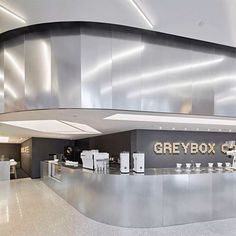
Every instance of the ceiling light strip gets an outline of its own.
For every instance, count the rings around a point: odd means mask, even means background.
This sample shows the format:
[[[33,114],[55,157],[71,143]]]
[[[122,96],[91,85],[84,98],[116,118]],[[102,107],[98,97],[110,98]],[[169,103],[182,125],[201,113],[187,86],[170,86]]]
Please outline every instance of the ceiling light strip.
[[[137,3],[133,0],[129,0],[134,7],[137,11],[142,17],[149,26],[151,28],[153,28],[153,26],[151,22],[148,18],[144,13]]]
[[[82,132],[87,132],[77,127],[67,123],[67,122],[60,120],[58,121],[60,122],[71,127],[76,129]]]
[[[214,125],[231,126],[236,125],[236,120],[224,119],[220,119],[200,118],[191,117],[169,116],[162,116],[144,115],[124,114],[117,114],[110,116],[103,119],[110,120],[129,121],[148,122],[170,123],[187,124],[195,124],[210,125]]]
[[[5,143],[9,142],[9,137],[1,136],[0,137],[0,143],[5,142],[3,143],[7,142]]]
[[[13,17],[19,21],[25,24],[26,22],[26,20],[22,17],[16,14],[12,11],[1,5],[0,6],[0,10],[4,12]]]

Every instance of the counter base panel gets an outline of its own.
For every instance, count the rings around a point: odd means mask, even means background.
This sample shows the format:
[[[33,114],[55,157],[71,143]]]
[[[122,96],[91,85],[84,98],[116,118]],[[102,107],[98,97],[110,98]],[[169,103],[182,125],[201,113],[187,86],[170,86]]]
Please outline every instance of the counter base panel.
[[[86,172],[81,169],[73,169],[62,167],[61,171],[61,181],[56,181],[47,174],[47,165],[44,161],[41,166],[42,181],[52,189],[60,196],[86,216],[100,222],[115,226],[130,227],[158,227],[222,219],[231,218],[236,217],[236,173],[230,173],[198,174],[190,175],[186,174],[176,175],[147,175],[143,176],[98,174],[91,172]]]

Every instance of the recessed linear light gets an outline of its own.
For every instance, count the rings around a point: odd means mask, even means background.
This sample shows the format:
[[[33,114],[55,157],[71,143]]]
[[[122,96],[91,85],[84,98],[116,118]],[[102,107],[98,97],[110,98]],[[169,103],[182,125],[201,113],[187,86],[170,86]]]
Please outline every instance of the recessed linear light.
[[[93,128],[92,127],[85,124],[82,124],[73,122],[63,121],[59,121],[62,122],[75,128],[78,129],[82,130],[84,132],[93,134],[91,133],[100,133],[99,131]]]
[[[22,17],[18,15],[12,11],[5,7],[1,5],[0,6],[0,10],[4,12],[13,17],[19,21],[25,24],[26,22],[26,20]]]
[[[148,18],[144,13],[137,3],[133,0],[129,0],[134,7],[137,11],[142,17],[149,26],[151,28],[153,28],[153,26],[151,22]]]
[[[29,129],[41,132],[49,133],[64,134],[96,134],[100,133],[100,132],[87,125],[83,124],[65,121],[59,120],[29,120],[27,121],[12,121],[0,122],[1,123],[18,127],[23,128]]]
[[[174,126],[172,129],[173,130],[175,130]]]
[[[231,128],[229,131],[230,132],[232,132]]]
[[[117,114],[110,116],[103,119],[110,120],[128,121],[143,122],[150,122],[169,123],[189,124],[203,124],[214,125],[231,126],[236,125],[236,118],[235,120],[229,119],[223,119],[203,118],[190,117],[172,116],[160,116],[146,115],[126,114]]]
[[[0,143],[5,143],[9,142],[9,137],[1,136],[0,137]]]

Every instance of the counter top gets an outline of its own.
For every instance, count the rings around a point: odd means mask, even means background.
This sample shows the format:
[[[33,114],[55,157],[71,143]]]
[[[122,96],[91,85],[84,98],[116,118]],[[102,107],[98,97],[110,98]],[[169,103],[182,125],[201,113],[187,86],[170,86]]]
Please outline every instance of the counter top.
[[[100,172],[92,170],[90,170],[82,168],[82,164],[77,167],[67,166],[63,163],[61,163],[62,167],[64,168],[68,168],[78,170],[76,169],[81,170],[84,172],[99,174],[121,175],[169,175],[170,175],[195,174],[205,174],[224,173],[232,173],[236,172],[236,170],[227,168],[215,168],[211,169],[205,168],[200,168],[199,170],[195,169],[188,170],[184,169],[178,170],[175,168],[146,168],[144,173],[136,173],[132,171],[126,174],[124,173],[120,173],[120,170],[118,166],[114,167],[110,167],[106,172]]]

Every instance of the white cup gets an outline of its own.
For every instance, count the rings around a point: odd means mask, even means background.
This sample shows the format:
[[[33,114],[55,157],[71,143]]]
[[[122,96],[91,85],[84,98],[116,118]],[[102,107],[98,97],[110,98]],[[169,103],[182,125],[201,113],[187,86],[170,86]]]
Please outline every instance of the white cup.
[[[218,161],[217,166],[218,168],[222,168],[222,166],[223,164],[219,162]]]
[[[186,168],[189,169],[191,168],[191,163],[186,163]]]
[[[176,168],[180,169],[182,166],[182,164],[180,163],[176,163]]]
[[[208,168],[213,168],[214,163],[208,163]]]
[[[231,163],[227,162],[225,163],[225,167],[230,168],[231,167]]]
[[[195,163],[196,168],[200,168],[201,164],[202,163]]]

